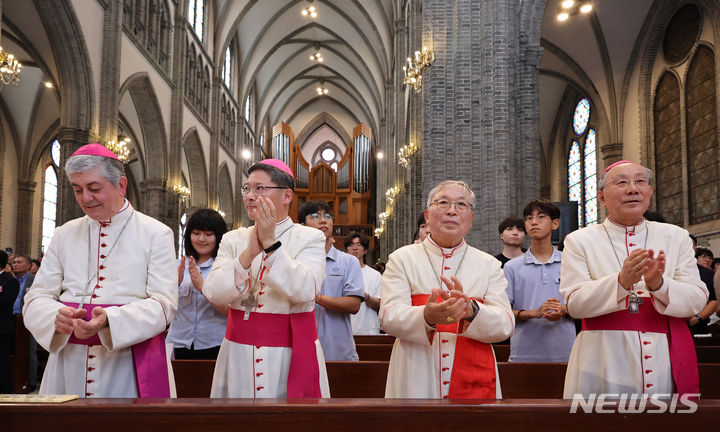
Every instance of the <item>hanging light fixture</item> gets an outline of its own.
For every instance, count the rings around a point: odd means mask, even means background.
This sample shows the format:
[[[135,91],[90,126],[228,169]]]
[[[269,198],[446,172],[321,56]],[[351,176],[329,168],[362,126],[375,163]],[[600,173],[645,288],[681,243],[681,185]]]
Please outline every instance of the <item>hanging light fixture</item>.
[[[557,13],[556,17],[558,21],[564,21],[568,20],[570,16],[576,15],[580,13],[583,14],[587,14],[593,10],[593,6],[591,1],[585,1],[563,0],[560,4]]]
[[[21,71],[22,65],[13,54],[7,53],[2,47],[0,38],[0,89],[2,85],[17,84],[19,81],[19,75]],[[2,1],[0,0],[0,37],[1,39],[2,27]]]
[[[324,83],[322,80],[319,85],[316,89],[316,91],[319,96],[326,95],[330,92],[329,91],[325,86],[324,88]]]
[[[317,16],[317,12],[316,8],[312,5],[312,0],[309,0],[310,5],[302,9],[301,14],[303,16],[307,17],[316,18]]]
[[[422,88],[422,84],[423,72],[426,67],[430,67],[434,61],[435,57],[434,52],[423,46],[422,51],[415,51],[414,55],[414,59],[410,57],[407,58],[407,65],[403,66],[404,77],[403,82],[406,85],[411,85],[418,93]]]
[[[310,60],[320,62],[318,63],[322,63],[324,61],[324,57],[323,57],[321,52],[319,51],[316,52],[310,56]]]
[[[127,146],[132,140],[128,137],[124,137],[120,136],[122,137],[118,137],[118,140],[111,140],[106,143],[105,147],[111,150],[118,158],[122,163],[127,163],[129,158],[129,150]]]

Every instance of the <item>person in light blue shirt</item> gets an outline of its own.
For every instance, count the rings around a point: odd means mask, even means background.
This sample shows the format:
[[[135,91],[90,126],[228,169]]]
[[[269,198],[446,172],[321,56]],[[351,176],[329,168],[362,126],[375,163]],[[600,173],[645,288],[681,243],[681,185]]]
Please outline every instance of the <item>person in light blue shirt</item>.
[[[574,322],[559,299],[562,298],[559,292],[561,261],[562,253],[553,247],[551,241],[552,232],[559,227],[560,209],[547,200],[533,200],[523,210],[526,233],[531,237],[531,244],[528,251],[506,263],[504,269],[508,285],[507,293],[516,319],[515,329],[511,339],[510,362],[541,362],[564,363],[568,361],[576,333]]]
[[[322,230],[326,237],[326,276],[320,292],[316,297],[316,306],[315,311],[318,335],[326,361],[358,361],[352,330],[350,315],[357,313],[365,296],[365,292],[360,265],[357,258],[333,247],[333,217],[330,207],[323,201],[309,201],[298,211],[298,220],[305,225]]]
[[[178,310],[176,317],[171,323],[167,338],[174,346],[175,359],[216,359],[224,336],[227,323],[227,306],[214,305],[207,300],[202,292],[204,280],[209,273],[218,251],[220,240],[227,230],[226,223],[217,211],[209,209],[199,209],[192,214],[187,223],[184,235],[185,255],[179,261],[178,275],[179,279]]]

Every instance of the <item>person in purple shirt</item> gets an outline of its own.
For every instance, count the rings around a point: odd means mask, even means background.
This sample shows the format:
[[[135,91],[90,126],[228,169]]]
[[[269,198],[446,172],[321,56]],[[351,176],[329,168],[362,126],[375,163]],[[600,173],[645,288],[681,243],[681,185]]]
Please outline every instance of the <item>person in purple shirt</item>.
[[[574,323],[560,300],[561,296],[559,291],[561,260],[561,252],[554,248],[551,242],[552,232],[559,227],[560,209],[547,200],[534,200],[527,204],[523,212],[526,231],[531,239],[530,249],[526,253],[507,262],[504,267],[505,275],[508,282],[507,294],[517,322],[511,340],[510,362],[546,362],[563,363],[568,361],[576,333]]]
[[[308,226],[321,230],[326,236],[326,276],[320,292],[316,297],[317,306],[315,310],[318,335],[326,361],[358,361],[358,356],[353,338],[350,315],[357,313],[364,298],[365,294],[360,265],[357,258],[333,247],[333,215],[329,206],[323,201],[310,201],[301,207],[298,213],[298,221]]]

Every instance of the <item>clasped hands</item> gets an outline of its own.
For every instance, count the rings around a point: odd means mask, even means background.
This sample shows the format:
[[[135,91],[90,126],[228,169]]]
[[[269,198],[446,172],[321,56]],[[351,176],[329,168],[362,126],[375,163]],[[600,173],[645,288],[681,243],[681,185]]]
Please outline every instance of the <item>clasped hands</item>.
[[[636,249],[630,253],[623,263],[622,269],[618,276],[618,281],[623,288],[630,291],[635,283],[640,281],[644,276],[645,284],[650,291],[657,291],[662,285],[663,281],[662,277],[665,270],[666,261],[664,251],[660,250],[656,257],[653,249]]]
[[[437,324],[451,324],[472,316],[473,312],[472,301],[463,291],[462,283],[455,277],[446,278],[442,276],[442,280],[448,288],[449,292],[445,291],[440,288],[433,288],[424,309],[424,316],[425,320],[429,325],[433,326]],[[437,302],[439,297],[443,301]]]
[[[56,314],[55,327],[59,333],[70,335],[74,334],[77,338],[86,339],[94,336],[103,328],[108,326],[107,314],[102,307],[95,307],[91,313],[91,319],[85,322],[86,310],[69,307],[61,307]]]
[[[260,196],[254,201],[256,207],[248,211],[249,217],[254,220],[255,224],[250,228],[252,231],[247,248],[240,254],[239,259],[243,268],[249,268],[254,258],[277,241],[275,236],[276,220],[276,209],[271,199]]]

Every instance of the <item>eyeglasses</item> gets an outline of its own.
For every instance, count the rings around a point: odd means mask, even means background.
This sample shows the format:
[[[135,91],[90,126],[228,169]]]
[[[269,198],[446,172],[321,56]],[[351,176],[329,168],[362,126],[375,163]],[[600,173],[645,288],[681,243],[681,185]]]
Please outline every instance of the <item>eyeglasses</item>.
[[[456,202],[442,199],[440,200],[434,200],[431,205],[435,205],[443,210],[448,210],[453,204],[458,213],[464,213],[468,211],[473,209],[472,205],[462,201]]]
[[[256,196],[262,195],[266,192],[271,189],[288,189],[287,187],[279,186],[268,186],[258,185],[251,187],[247,185],[241,186],[241,192],[242,196],[247,196],[251,192]]]
[[[649,178],[640,178],[633,180],[621,178],[610,183],[613,185],[621,189],[627,189],[630,185],[634,183],[638,187],[643,187],[649,185]]]
[[[332,219],[332,215],[330,213],[326,213],[321,216],[319,213],[315,212],[316,213],[311,213],[309,216],[313,219],[317,219],[315,220],[322,218],[326,220],[328,220]]]
[[[543,213],[538,213],[538,214],[534,216],[530,215],[524,217],[524,221],[527,222],[532,222],[533,220],[537,220],[538,222],[542,222],[548,219],[550,217],[549,216]]]

